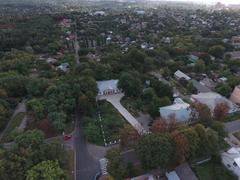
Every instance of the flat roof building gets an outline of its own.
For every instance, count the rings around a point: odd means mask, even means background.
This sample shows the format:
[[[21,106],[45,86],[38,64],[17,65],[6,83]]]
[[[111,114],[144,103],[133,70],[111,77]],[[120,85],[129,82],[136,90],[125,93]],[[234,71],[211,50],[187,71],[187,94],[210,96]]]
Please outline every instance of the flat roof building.
[[[184,102],[181,98],[175,98],[174,103],[173,105],[168,106],[160,107],[159,112],[160,110],[160,116],[163,118],[167,119],[172,116],[174,116],[176,118],[177,122],[185,122],[189,120],[190,118],[191,111],[190,106],[189,104]]]
[[[121,92],[118,88],[118,80],[105,80],[103,81],[97,81],[98,93],[98,95],[107,95],[116,94]]]

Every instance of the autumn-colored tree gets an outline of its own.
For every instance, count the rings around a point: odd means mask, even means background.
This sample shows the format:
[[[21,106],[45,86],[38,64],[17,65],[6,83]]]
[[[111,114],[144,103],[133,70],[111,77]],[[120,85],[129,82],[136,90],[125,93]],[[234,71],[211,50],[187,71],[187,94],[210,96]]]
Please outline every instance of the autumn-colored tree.
[[[140,136],[136,130],[130,125],[125,125],[124,128],[121,129],[120,132],[121,146],[125,148],[134,148],[136,145],[140,137]]]
[[[212,118],[211,112],[207,105],[201,103],[195,102],[197,103],[193,103],[190,108],[191,108],[191,120],[194,121],[199,120],[201,122],[205,123],[209,123],[212,119]]]
[[[171,135],[172,137],[175,142],[176,146],[176,150],[175,155],[176,159],[178,162],[182,162],[184,161],[186,156],[189,149],[188,141],[187,140],[185,136],[180,132],[176,130],[171,133]]]
[[[152,125],[151,130],[153,133],[166,133],[168,130],[167,125],[168,127],[166,120],[164,119],[157,119],[159,120],[155,120]]]
[[[229,111],[229,106],[225,103],[219,103],[215,106],[214,110],[214,114],[213,112],[214,116],[214,119],[219,121],[223,121],[226,117]]]
[[[154,121],[152,127],[151,126],[151,131],[154,133],[165,133],[174,131],[177,127],[177,122],[175,116],[169,116],[167,119],[163,118],[158,119]]]

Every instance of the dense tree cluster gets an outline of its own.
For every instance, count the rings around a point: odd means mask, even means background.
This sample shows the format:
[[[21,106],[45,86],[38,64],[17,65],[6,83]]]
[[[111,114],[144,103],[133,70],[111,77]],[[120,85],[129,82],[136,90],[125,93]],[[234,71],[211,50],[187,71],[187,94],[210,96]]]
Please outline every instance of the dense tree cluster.
[[[0,172],[1,170],[0,177],[2,179],[17,179],[21,180],[24,179],[35,180],[43,178],[46,179],[63,179],[67,176],[62,168],[66,168],[66,164],[67,160],[64,155],[65,151],[57,144],[47,144],[44,140],[44,136],[42,132],[35,130],[31,131],[27,131],[17,136],[15,139],[16,144],[13,149],[9,150],[5,150],[1,149],[0,162]],[[52,173],[48,173],[50,169]]]

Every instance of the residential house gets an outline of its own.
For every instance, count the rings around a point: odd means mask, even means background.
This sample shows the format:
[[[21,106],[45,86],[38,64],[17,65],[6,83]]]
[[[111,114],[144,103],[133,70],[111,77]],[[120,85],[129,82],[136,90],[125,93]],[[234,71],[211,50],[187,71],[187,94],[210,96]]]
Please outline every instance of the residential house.
[[[233,113],[238,111],[239,109],[237,105],[231,102],[231,101],[217,93],[213,92],[205,92],[207,93],[202,93],[196,94],[191,96],[192,101],[195,102],[201,103],[207,105],[211,111],[212,112],[213,112],[217,104],[222,103],[226,103],[228,105],[229,109],[229,113]]]
[[[188,81],[191,79],[191,78],[182,72],[183,71],[177,70],[174,74],[175,78],[179,80],[183,78],[184,79]]]
[[[212,92],[211,91],[211,89],[210,89],[200,82],[199,82],[194,79],[192,79],[191,82],[192,82],[194,87],[197,89],[198,93]]]
[[[108,95],[120,93],[121,91],[118,87],[118,80],[105,80],[103,81],[97,81],[98,93],[98,95]]]
[[[66,73],[67,72],[69,71],[69,63],[62,63],[61,65],[57,66],[57,70],[60,70]]]
[[[207,78],[202,79],[199,83],[203,85],[204,86],[205,86],[210,89],[213,90],[215,89],[216,85],[216,84],[212,79],[205,77]]]
[[[233,36],[231,42],[232,40],[232,45],[236,48],[240,48],[240,36]]]
[[[184,102],[181,98],[176,98],[175,97],[174,104],[169,106],[160,107],[159,112],[160,110],[160,116],[163,118],[167,119],[172,116],[174,116],[176,118],[177,122],[185,122],[189,120],[190,119],[191,111],[190,106],[189,104]]]
[[[180,179],[176,172],[174,171],[170,171],[172,172],[167,173],[169,172],[166,172],[166,176],[168,180],[180,180]]]
[[[240,51],[234,51],[232,52],[227,52],[225,55],[225,57],[230,56],[230,59],[233,60],[240,60]]]
[[[195,55],[192,54],[188,56],[188,60],[193,63],[195,64],[199,59],[199,57]]]
[[[233,103],[240,104],[240,85],[239,85],[235,87],[234,90],[231,95],[230,99]]]
[[[221,154],[222,162],[226,167],[227,169],[231,171],[236,175],[237,175],[240,180],[240,148],[234,148],[234,147],[228,150],[229,151],[224,152]]]
[[[99,16],[103,16],[107,14],[103,11],[97,11],[93,13],[95,14],[93,15]]]

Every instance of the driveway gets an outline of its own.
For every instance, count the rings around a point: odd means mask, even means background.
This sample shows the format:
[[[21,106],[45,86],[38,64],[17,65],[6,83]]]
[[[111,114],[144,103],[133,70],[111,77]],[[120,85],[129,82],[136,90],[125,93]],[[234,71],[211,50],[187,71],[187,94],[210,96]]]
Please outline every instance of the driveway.
[[[240,120],[237,120],[233,121],[225,123],[225,129],[228,133],[232,133],[240,131]]]
[[[120,101],[124,95],[123,93],[119,93],[121,94],[116,94],[104,96],[98,96],[97,99],[102,100],[106,100],[112,104],[126,120],[137,130],[139,134],[143,134],[147,132],[139,122],[130,114],[126,108],[124,108],[120,102]]]

